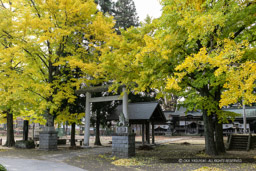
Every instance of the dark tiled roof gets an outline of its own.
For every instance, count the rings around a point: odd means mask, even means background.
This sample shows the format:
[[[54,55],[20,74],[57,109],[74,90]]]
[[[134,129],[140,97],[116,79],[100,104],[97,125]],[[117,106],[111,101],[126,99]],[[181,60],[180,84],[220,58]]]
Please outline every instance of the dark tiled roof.
[[[193,116],[202,116],[202,112],[200,110],[196,111],[188,111],[186,115],[186,110],[188,110],[184,107],[179,107],[181,108],[176,108],[175,112],[165,111],[164,112],[164,113],[166,117],[171,114],[171,115],[182,116],[192,115]]]
[[[236,117],[238,118],[243,117],[243,109],[241,108],[233,109],[235,108],[227,108],[222,110],[232,112],[239,114],[240,115]],[[256,108],[246,108],[245,111],[247,119],[249,117],[256,117]]]
[[[186,115],[185,111],[186,113],[186,108],[182,107],[181,106],[178,110],[177,108],[175,112],[165,111],[164,112],[164,113],[167,119],[170,116],[168,115],[184,116],[189,115],[198,116],[202,116],[202,114],[201,110],[190,112],[192,111],[188,111]],[[238,118],[243,117],[243,109],[241,108],[225,108],[221,110],[226,111],[233,112],[238,114],[240,115],[236,117]],[[246,111],[246,117],[256,117],[256,107],[246,107],[245,113]]]
[[[132,120],[148,120],[152,119],[152,117],[157,118],[164,121],[166,120],[164,115],[159,104],[156,102],[142,102],[140,103],[129,103],[128,105],[128,109],[129,119]],[[119,116],[118,118],[119,115],[122,111],[122,105],[119,105],[115,110],[113,113],[112,112],[108,118],[108,120],[118,120]],[[160,119],[161,118],[163,119]]]

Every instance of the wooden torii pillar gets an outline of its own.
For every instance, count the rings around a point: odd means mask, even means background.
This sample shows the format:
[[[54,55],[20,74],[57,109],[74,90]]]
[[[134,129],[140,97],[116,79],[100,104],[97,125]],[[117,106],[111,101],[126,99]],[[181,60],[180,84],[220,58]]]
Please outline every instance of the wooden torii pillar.
[[[122,86],[123,96],[118,95],[114,96],[98,97],[91,98],[91,93],[96,92],[100,92],[107,91],[109,87],[110,86],[98,86],[96,87],[90,87],[81,89],[75,92],[79,95],[81,94],[85,94],[86,95],[85,114],[85,119],[84,138],[84,147],[89,147],[90,128],[90,116],[91,108],[90,104],[94,102],[102,102],[109,101],[122,100],[123,102],[123,113],[127,122],[129,122],[128,107],[128,97],[126,89],[123,85],[123,88]]]

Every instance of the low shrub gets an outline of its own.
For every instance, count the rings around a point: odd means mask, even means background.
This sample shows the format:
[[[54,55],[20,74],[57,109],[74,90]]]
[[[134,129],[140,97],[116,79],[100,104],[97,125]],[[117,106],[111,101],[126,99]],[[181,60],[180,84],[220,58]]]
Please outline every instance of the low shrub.
[[[29,140],[27,141],[19,140],[21,141],[16,141],[15,146],[17,148],[28,149],[35,148],[35,145],[33,140]]]
[[[7,171],[7,170],[4,166],[0,164],[0,171]]]

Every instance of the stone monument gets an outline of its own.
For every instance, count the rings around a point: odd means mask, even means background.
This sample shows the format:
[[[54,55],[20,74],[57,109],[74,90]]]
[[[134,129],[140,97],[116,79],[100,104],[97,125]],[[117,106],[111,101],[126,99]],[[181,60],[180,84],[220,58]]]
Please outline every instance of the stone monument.
[[[47,119],[46,127],[42,130],[44,131],[39,132],[39,149],[42,150],[57,150],[57,131],[55,131],[54,124],[54,120],[52,115],[48,114]]]
[[[42,150],[56,150],[57,148],[57,131],[55,131],[54,127],[45,127],[43,131],[39,132],[39,149]]]
[[[119,121],[117,125],[116,132],[112,137],[112,155],[119,157],[123,157],[126,158],[130,157],[135,156],[135,135],[131,130],[127,121],[126,121],[123,113],[122,112],[119,116]]]

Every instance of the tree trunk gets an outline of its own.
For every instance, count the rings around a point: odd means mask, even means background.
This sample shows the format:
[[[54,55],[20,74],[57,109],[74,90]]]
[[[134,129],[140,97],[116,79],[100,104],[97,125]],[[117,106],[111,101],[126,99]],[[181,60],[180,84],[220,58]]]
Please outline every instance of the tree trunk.
[[[101,146],[102,145],[100,141],[100,114],[97,110],[96,112],[97,116],[96,117],[96,130],[95,137],[95,141],[94,145],[98,145]]]
[[[67,120],[65,123],[66,124],[65,129],[65,135],[68,135],[68,129],[69,125],[68,127],[69,124]],[[69,131],[69,133],[70,133],[70,132]]]
[[[146,124],[146,140],[147,144],[150,144],[150,132],[149,121],[147,121]]]
[[[23,140],[26,141],[28,140],[29,124],[29,121],[28,120],[24,120],[23,123]]]
[[[15,145],[14,135],[13,122],[13,114],[12,114],[8,112],[7,113],[7,138],[5,146],[10,147],[11,147]]]
[[[63,134],[66,135],[67,135],[66,132],[66,124],[65,126],[66,122],[61,123],[63,124],[63,128],[62,126],[63,130]]]
[[[216,148],[215,140],[214,139],[214,135],[213,122],[212,115],[208,116],[207,111],[205,110],[203,110],[204,129],[205,143],[205,153],[209,155],[213,156],[218,154]]]
[[[215,116],[216,119],[215,124],[215,138],[216,148],[219,154],[220,153],[224,153],[226,152],[223,138],[223,130],[222,123],[219,123],[218,115],[216,113]],[[221,87],[219,86],[217,91],[215,93],[215,101],[219,103],[219,102],[221,98]],[[218,106],[218,110],[222,110],[219,108]]]
[[[71,126],[71,147],[75,147],[76,146],[75,137],[75,130],[76,124],[74,121]]]
[[[35,123],[33,123],[32,138],[34,141],[35,135]]]
[[[215,136],[216,144],[216,148],[219,153],[224,153],[226,152],[223,138],[223,132],[222,123],[218,123],[218,118],[215,124]]]

